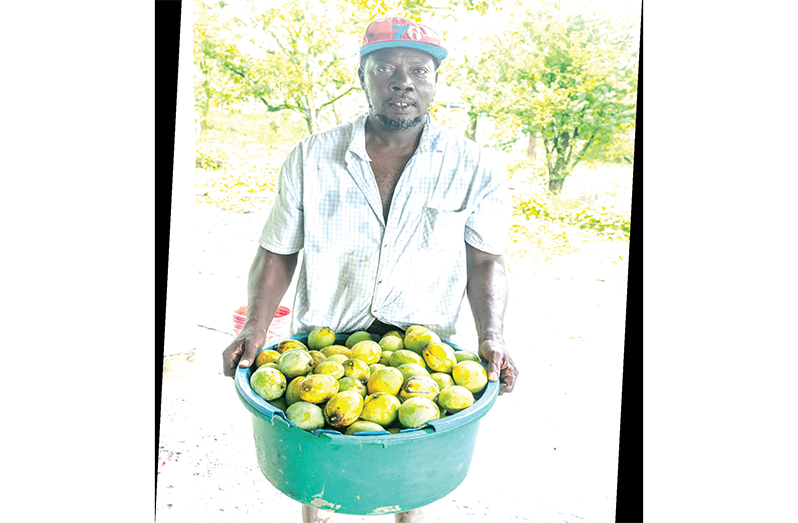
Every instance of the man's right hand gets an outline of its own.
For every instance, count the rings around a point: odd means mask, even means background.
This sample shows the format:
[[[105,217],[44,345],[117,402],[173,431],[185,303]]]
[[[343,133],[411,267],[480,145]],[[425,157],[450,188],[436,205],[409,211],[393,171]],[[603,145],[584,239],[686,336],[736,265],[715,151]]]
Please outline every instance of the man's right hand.
[[[257,353],[264,345],[266,340],[267,329],[258,328],[246,323],[239,334],[227,348],[223,352],[223,371],[225,376],[235,377],[236,367],[247,368],[253,363]]]
[[[250,269],[248,283],[248,300],[247,319],[240,333],[223,352],[223,372],[225,376],[235,377],[236,367],[247,368],[253,363],[257,352],[265,345],[268,327],[292,279],[297,264],[298,252],[287,255],[276,254],[259,246],[257,253]]]

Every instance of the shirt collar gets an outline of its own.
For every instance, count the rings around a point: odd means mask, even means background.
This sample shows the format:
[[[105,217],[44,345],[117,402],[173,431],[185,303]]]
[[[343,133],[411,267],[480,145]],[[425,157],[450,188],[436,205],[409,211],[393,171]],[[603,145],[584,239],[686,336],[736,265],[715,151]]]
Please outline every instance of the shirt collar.
[[[443,129],[434,121],[428,111],[426,120],[417,152],[439,151],[443,150],[442,145]],[[368,115],[368,111],[356,117],[353,123],[353,129],[348,150],[357,155],[362,159],[367,161],[371,161],[367,153],[365,146],[365,125]]]

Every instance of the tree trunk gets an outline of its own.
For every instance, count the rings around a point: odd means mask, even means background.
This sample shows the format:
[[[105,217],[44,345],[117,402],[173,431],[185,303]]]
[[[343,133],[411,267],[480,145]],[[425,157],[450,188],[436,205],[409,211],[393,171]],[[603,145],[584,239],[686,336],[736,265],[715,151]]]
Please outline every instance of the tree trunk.
[[[205,97],[200,104],[200,134],[210,127],[207,122],[208,115],[210,107],[210,96],[206,93]]]
[[[330,106],[334,117],[335,125],[337,126],[341,124],[341,118],[335,108],[336,103],[334,103]]]
[[[537,158],[536,147],[536,134],[531,134],[529,138],[528,148],[527,153],[527,158],[534,160]]]
[[[307,109],[303,108],[302,112],[306,122],[310,135],[314,134],[314,119],[313,114],[311,109]]]
[[[550,178],[548,184],[548,189],[550,193],[558,194],[561,192],[565,178],[561,178],[557,179]]]
[[[474,112],[468,112],[469,122],[465,134],[466,137],[472,140],[476,141],[476,136],[478,121],[478,113]]]

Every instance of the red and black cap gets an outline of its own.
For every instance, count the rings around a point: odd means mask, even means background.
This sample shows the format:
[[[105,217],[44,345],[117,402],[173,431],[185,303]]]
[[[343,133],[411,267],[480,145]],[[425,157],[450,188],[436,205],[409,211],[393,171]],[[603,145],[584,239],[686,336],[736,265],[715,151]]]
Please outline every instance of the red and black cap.
[[[405,17],[394,17],[372,21],[368,26],[364,35],[360,52],[361,56],[384,48],[403,47],[419,50],[428,53],[440,61],[447,57],[448,52],[443,46],[443,40],[434,30],[424,25],[415,22]]]

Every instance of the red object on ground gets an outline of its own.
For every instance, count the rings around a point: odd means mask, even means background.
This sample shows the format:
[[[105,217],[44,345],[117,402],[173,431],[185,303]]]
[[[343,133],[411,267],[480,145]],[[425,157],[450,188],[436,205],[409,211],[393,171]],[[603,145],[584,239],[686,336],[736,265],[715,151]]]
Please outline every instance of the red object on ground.
[[[271,323],[268,329],[266,343],[277,338],[283,338],[287,336],[290,330],[290,309],[283,306],[279,306]],[[233,325],[234,335],[238,336],[246,321],[247,305],[234,310],[233,315]]]

